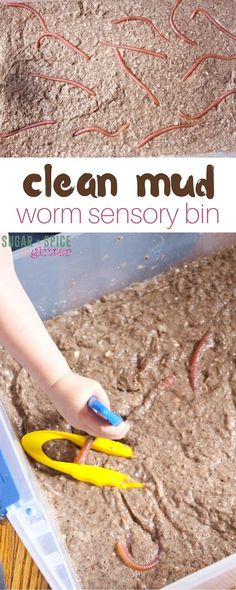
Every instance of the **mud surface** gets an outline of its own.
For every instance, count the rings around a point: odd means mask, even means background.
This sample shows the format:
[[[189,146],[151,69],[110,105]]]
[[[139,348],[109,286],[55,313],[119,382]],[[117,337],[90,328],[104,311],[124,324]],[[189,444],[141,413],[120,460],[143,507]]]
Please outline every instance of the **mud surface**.
[[[204,62],[187,81],[183,82],[181,78],[195,59],[204,53],[211,52],[226,55],[235,54],[235,42],[217,30],[201,13],[192,21],[189,17],[196,6],[195,0],[186,0],[176,11],[176,22],[181,30],[198,42],[198,46],[194,48],[176,36],[169,26],[169,15],[174,1],[138,0],[71,0],[64,2],[51,0],[29,3],[43,14],[50,30],[59,32],[92,56],[90,61],[86,61],[54,39],[44,39],[40,49],[36,50],[35,43],[42,29],[37,18],[24,10],[0,5],[1,34],[0,47],[0,131],[9,131],[43,119],[52,118],[58,121],[57,125],[28,131],[14,137],[0,141],[0,156],[129,156],[178,155],[236,151],[235,118],[235,95],[231,96],[207,115],[202,125],[188,130],[180,130],[157,139],[142,150],[136,148],[143,138],[154,130],[180,121],[178,111],[182,110],[190,114],[196,113],[225,91],[235,88],[236,76],[236,61],[225,61],[210,59]],[[155,106],[140,88],[127,78],[116,59],[114,49],[102,47],[99,42],[104,39],[117,43],[124,43],[167,53],[167,60],[126,51],[124,56],[129,66],[150,88],[160,101],[160,107]],[[232,31],[236,30],[235,0],[204,0],[202,5],[226,27]],[[98,96],[92,97],[77,89],[64,84],[31,78],[32,71],[79,80],[94,90]],[[96,124],[114,132],[123,123],[130,123],[129,130],[113,140],[94,133],[79,137],[73,137],[73,131]],[[111,20],[124,15],[142,15],[152,19],[167,37],[169,42],[152,33],[146,24],[137,21],[113,26]]]
[[[46,322],[46,326],[75,371],[99,380],[110,395],[113,408],[131,421],[132,427],[125,442],[132,445],[135,455],[134,460],[124,460],[90,452],[89,462],[114,468],[146,483],[145,489],[120,491],[106,488],[100,489],[76,481],[34,465],[35,472],[42,488],[54,511],[83,587],[87,589],[136,588],[160,589],[165,585],[234,552],[236,536],[235,507],[236,380],[235,365],[236,336],[235,291],[236,247],[207,258],[199,259],[144,283],[136,284],[130,288],[104,297],[100,301]],[[1,349],[0,388],[13,423],[19,435],[34,429],[49,428],[71,430],[52,406],[35,387],[28,375]],[[131,534],[134,556],[143,563],[155,554],[160,536],[162,550],[159,567],[155,571],[141,574],[126,568],[116,556],[114,549],[117,540],[125,540],[125,533]],[[194,394],[188,380],[188,365],[195,344],[209,328],[211,334],[210,345],[203,354],[200,362],[197,390]],[[50,454],[72,461],[76,450],[66,443],[56,444]],[[163,392],[160,386],[161,381],[171,375],[177,376],[174,384]]]

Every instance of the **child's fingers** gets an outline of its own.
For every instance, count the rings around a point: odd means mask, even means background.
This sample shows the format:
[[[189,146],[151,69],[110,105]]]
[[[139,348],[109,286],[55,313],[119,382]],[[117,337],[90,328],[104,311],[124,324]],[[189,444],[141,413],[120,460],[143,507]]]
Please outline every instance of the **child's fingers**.
[[[131,426],[127,424],[121,431],[119,427],[111,427],[112,429],[113,430],[108,433],[104,431],[103,430],[102,432],[100,428],[95,429],[91,428],[89,424],[83,427],[83,430],[95,437],[104,438],[115,440],[119,440],[125,437],[130,427]],[[116,431],[119,429],[119,432]]]
[[[101,419],[95,418],[92,422],[92,424],[90,419],[85,426],[85,430],[94,436],[116,440],[118,440],[125,437],[130,427],[129,422],[123,422],[117,427],[106,425],[103,420],[101,425]]]
[[[124,437],[127,433],[130,427],[128,423],[124,422],[117,426],[113,426],[109,425],[105,420],[98,415],[94,414],[90,409],[86,407],[83,412],[83,417],[87,425],[87,428],[91,428],[96,432],[96,436],[109,438],[117,440]],[[100,389],[94,394],[96,398],[100,401],[110,409],[110,404],[107,395],[104,390]]]
[[[101,430],[105,423],[103,418],[92,412],[89,408],[85,408],[82,413],[80,417],[80,422],[81,426],[86,430],[87,428],[90,434],[90,430],[96,431],[96,436],[101,436]]]
[[[86,407],[82,412],[82,416],[79,417],[83,419],[80,422],[80,428],[82,427],[85,431],[94,436],[113,439],[117,440],[125,436],[128,431],[130,426],[127,422],[123,422],[117,426],[110,426],[104,419],[97,415],[93,413],[90,409]]]
[[[88,434],[94,437],[94,438],[101,437],[101,435],[100,435],[98,430],[96,429],[91,428],[89,425],[83,425],[82,430]],[[80,429],[81,431],[81,426]]]
[[[122,435],[123,431],[128,430],[125,427],[126,422],[122,422],[119,426],[110,426],[108,422],[105,419],[94,413],[90,410],[86,408],[83,412],[82,423],[83,421],[83,426],[87,425],[86,426],[91,429],[96,430],[96,435],[106,437],[112,438],[113,434],[116,433],[120,439]]]
[[[129,431],[130,425],[128,422],[123,422],[118,426],[111,426],[103,425],[100,429],[100,435],[101,437],[105,437],[111,439],[118,440],[125,437],[128,431]]]

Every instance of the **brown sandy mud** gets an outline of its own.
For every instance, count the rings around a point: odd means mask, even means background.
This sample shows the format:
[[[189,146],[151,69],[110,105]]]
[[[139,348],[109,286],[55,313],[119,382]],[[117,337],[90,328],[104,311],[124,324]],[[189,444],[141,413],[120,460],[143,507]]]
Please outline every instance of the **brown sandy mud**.
[[[123,490],[99,488],[78,482],[63,475],[33,464],[40,486],[53,509],[78,575],[85,589],[140,588],[160,589],[167,584],[235,552],[236,535],[235,508],[236,378],[235,369],[236,324],[235,303],[236,247],[173,269],[155,278],[102,298],[79,309],[47,321],[46,326],[75,371],[99,380],[110,395],[113,409],[131,421],[132,427],[125,441],[133,447],[135,455],[133,460],[113,458],[90,451],[87,462],[116,469],[146,483],[143,489]],[[24,371],[1,349],[0,385],[6,407],[19,436],[34,429],[57,429],[71,431],[69,427]],[[139,573],[127,568],[116,555],[114,548],[118,540],[124,541],[127,533],[131,535],[134,557],[143,563],[155,556],[160,538],[161,546],[160,564],[153,572]],[[199,359],[194,393],[189,380],[189,364],[195,346],[208,330],[210,338]],[[57,442],[49,452],[52,457],[73,461],[77,450],[68,443]],[[174,375],[175,379],[165,391],[161,387],[162,380]]]
[[[166,133],[150,142],[142,150],[138,147],[148,135],[157,129],[181,123],[189,125],[191,121],[180,118],[179,110],[193,116],[224,93],[235,89],[236,74],[235,41],[220,31],[200,12],[193,21],[190,17],[197,4],[192,0],[186,0],[176,9],[175,20],[177,27],[198,44],[194,47],[178,37],[171,29],[169,19],[174,0],[148,0],[91,0],[60,2],[53,0],[46,2],[29,2],[29,6],[36,8],[44,18],[49,31],[58,32],[92,58],[87,60],[55,38],[44,36],[37,51],[35,44],[43,30],[38,18],[26,10],[0,4],[1,33],[0,48],[0,133],[12,131],[37,122],[51,120],[57,123],[21,132],[13,137],[0,139],[0,156],[144,156],[197,154],[212,152],[232,152],[236,150],[235,121],[235,94],[230,95],[201,120],[193,121],[196,125],[189,129],[183,128]],[[235,0],[220,0],[216,3],[212,0],[204,0],[203,7],[233,34],[236,29]],[[101,45],[104,40],[116,45],[131,45],[167,55],[166,59],[119,48],[121,59],[114,48]],[[113,20],[123,16],[137,16],[151,19],[166,38],[162,37],[141,20],[112,25]],[[193,62],[202,55],[210,53],[233,58],[228,60],[210,58],[203,61],[186,81],[182,79]],[[128,67],[149,89],[160,105],[127,75],[120,60],[124,59]],[[79,88],[70,84],[43,78],[47,76],[67,79],[84,84],[89,90]],[[94,127],[104,128],[108,135],[98,130],[75,136],[74,132]]]

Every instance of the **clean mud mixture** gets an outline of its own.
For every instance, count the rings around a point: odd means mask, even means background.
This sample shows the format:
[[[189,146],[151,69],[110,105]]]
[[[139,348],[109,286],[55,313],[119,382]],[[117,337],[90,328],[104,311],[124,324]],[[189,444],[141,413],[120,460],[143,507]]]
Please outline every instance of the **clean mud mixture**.
[[[196,114],[225,92],[235,88],[236,76],[236,59],[228,61],[210,58],[203,62],[186,82],[181,79],[194,61],[203,54],[209,53],[235,56],[235,41],[221,32],[200,12],[191,21],[191,15],[196,6],[196,0],[186,0],[176,9],[175,20],[178,28],[197,43],[197,47],[193,47],[177,36],[170,27],[169,16],[175,0],[93,0],[70,0],[66,2],[55,0],[33,2],[29,1],[29,5],[39,10],[43,16],[50,31],[57,32],[76,45],[92,58],[88,61],[55,39],[48,37],[44,38],[39,49],[35,47],[36,40],[42,32],[42,26],[37,17],[25,10],[0,4],[1,39],[0,44],[0,132],[7,132],[32,123],[47,119],[56,120],[57,124],[30,130],[7,139],[0,139],[0,156],[144,156],[197,154],[211,152],[231,152],[236,150],[235,111],[235,94],[230,96],[205,116],[200,126],[180,130],[161,136],[141,149],[137,147],[145,137],[157,129],[185,121],[177,114],[181,110],[190,115]],[[103,39],[116,44],[126,44],[165,53],[167,58],[163,59],[127,50],[120,50],[128,66],[150,89],[159,100],[161,106],[156,106],[142,89],[127,76],[117,59],[113,48],[103,47],[100,43]],[[204,0],[202,4],[224,27],[234,33],[236,29],[235,0]],[[84,91],[66,84],[32,77],[32,72],[72,79],[83,83],[95,92],[96,96],[89,95]],[[98,132],[72,137],[75,130],[95,126],[100,126],[113,133],[126,123],[130,126],[117,137],[105,137]],[[152,20],[167,38],[162,38],[143,22],[128,22],[121,24],[112,24],[113,20],[123,16],[143,16]]]
[[[236,389],[235,352],[236,348],[235,280],[236,252],[235,247],[212,257],[200,259],[119,292],[105,296],[101,300],[46,322],[47,328],[75,371],[98,380],[109,393],[113,409],[131,421],[131,429],[125,441],[133,447],[135,456],[132,460],[113,458],[93,452],[89,452],[88,463],[117,469],[146,484],[143,489],[118,490],[113,488],[99,488],[81,483],[32,462],[37,478],[48,501],[53,508],[64,539],[83,587],[87,589],[123,589],[140,588],[159,589],[172,582],[234,552],[236,539],[235,499]],[[14,363],[7,353],[1,350],[0,388],[9,414],[19,436],[34,429],[57,429],[70,431],[70,427],[35,386],[24,370]],[[125,541],[126,533],[131,536],[135,559],[145,564],[157,553],[159,536],[161,545],[160,564],[153,572],[139,573],[127,568],[117,556],[114,550],[117,540]],[[199,365],[197,388],[194,394],[189,384],[188,367],[194,346],[208,329],[211,335],[210,346],[203,353]],[[50,451],[51,456],[72,462],[77,451],[69,443],[57,442]],[[163,392],[160,386],[161,380],[176,375],[175,383]]]

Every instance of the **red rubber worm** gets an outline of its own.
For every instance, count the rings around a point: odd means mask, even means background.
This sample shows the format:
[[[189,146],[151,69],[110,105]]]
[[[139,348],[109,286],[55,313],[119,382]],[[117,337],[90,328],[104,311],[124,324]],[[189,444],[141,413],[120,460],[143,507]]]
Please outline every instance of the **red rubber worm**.
[[[220,22],[213,17],[205,8],[201,7],[197,7],[193,12],[191,16],[193,20],[197,14],[200,13],[204,14],[211,23],[219,30],[230,38],[234,40],[236,40],[236,34],[234,34],[223,26]]]
[[[144,90],[149,97],[152,102],[157,106],[160,104],[158,98],[154,95],[146,84],[135,75],[133,71],[129,68],[121,54],[119,50],[120,49],[115,49],[115,51],[117,58],[119,62],[122,66],[128,76],[138,85]]]
[[[86,92],[90,95],[95,97],[96,93],[91,89],[86,86],[82,83],[81,82],[69,79],[56,76],[53,76],[37,72],[31,72],[31,74],[34,78],[38,78],[56,82],[68,84],[74,87],[79,88]]]
[[[172,7],[170,15],[170,24],[172,29],[178,37],[182,39],[193,47],[198,45],[197,44],[196,41],[188,37],[182,32],[179,29],[175,23],[174,19],[177,8],[179,7],[182,2],[182,0],[176,0],[176,2],[174,6]]]
[[[74,460],[75,463],[81,464],[85,464],[87,457],[88,453],[90,450],[94,440],[94,437],[91,435],[87,435],[83,444],[79,452],[76,456]]]
[[[159,563],[159,549],[157,556],[149,562],[145,564],[139,563],[136,562],[132,556],[131,552],[129,550],[123,543],[119,541],[116,545],[116,551],[118,555],[126,566],[136,571],[145,572],[156,568]]]
[[[87,133],[94,132],[100,133],[105,136],[113,138],[116,137],[128,129],[129,125],[128,123],[124,123],[118,130],[114,132],[107,131],[107,130],[101,127],[97,126],[93,126],[81,129],[79,129],[73,133],[73,136],[79,136]]]
[[[112,21],[112,24],[119,24],[127,22],[138,21],[146,23],[149,27],[155,34],[157,33],[160,37],[166,39],[164,40],[169,41],[169,39],[162,33],[159,30],[155,24],[152,20],[146,17],[142,16],[127,16],[123,17],[117,18]]]
[[[180,116],[191,121],[192,120],[200,119],[202,117],[219,104],[225,99],[229,96],[235,94],[236,92],[236,88],[225,92],[219,97],[212,102],[204,109],[198,113],[194,115],[189,115],[181,111],[179,112]]]
[[[0,139],[8,138],[25,131],[33,129],[39,127],[50,125],[54,125],[58,122],[54,120],[42,120],[37,122],[36,122],[19,128],[8,132],[0,132]]]
[[[210,343],[210,339],[211,335],[209,331],[209,329],[197,343],[194,348],[193,353],[190,360],[189,367],[189,379],[191,387],[194,393],[196,392],[197,387],[198,375],[198,371],[199,363],[201,359],[203,353]]]
[[[236,54],[226,56],[212,53],[206,53],[208,54],[204,54],[194,61],[190,68],[187,71],[184,75],[182,79],[184,81],[188,79],[192,74],[205,60],[212,59],[216,59],[228,61],[236,59]]]
[[[101,45],[107,47],[111,47],[115,49],[122,49],[144,54],[155,57],[163,59],[167,59],[167,54],[160,52],[156,52],[152,50],[140,47],[122,44],[115,44],[105,40],[101,41],[100,42]]]
[[[179,129],[186,129],[191,128],[198,124],[199,123],[189,124],[184,124],[178,123],[180,124],[175,124],[165,127],[159,129],[153,132],[147,136],[139,143],[138,148],[140,149],[144,147],[147,144],[152,141],[156,138],[167,133],[178,130]]]

